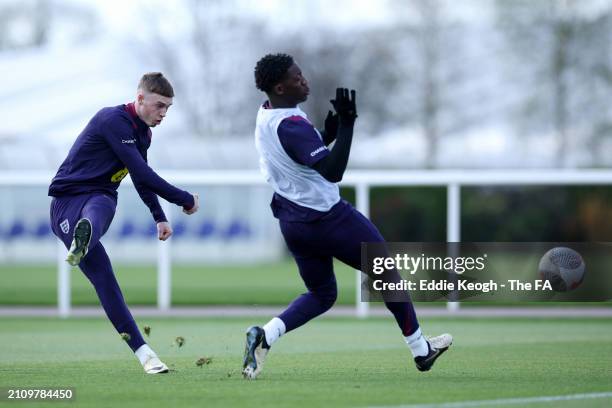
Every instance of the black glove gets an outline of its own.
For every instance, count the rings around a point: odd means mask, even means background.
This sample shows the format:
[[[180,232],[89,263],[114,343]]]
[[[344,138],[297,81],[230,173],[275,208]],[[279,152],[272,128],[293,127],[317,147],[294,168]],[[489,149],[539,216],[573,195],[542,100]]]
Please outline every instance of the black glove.
[[[349,90],[346,88],[336,88],[336,99],[330,100],[330,101],[338,115],[340,123],[347,126],[352,126],[358,116],[356,108],[356,94],[355,90],[350,90],[350,99],[349,96]]]
[[[333,112],[329,110],[324,122],[324,129],[326,136],[332,140],[336,139],[338,127],[338,115],[333,113]]]

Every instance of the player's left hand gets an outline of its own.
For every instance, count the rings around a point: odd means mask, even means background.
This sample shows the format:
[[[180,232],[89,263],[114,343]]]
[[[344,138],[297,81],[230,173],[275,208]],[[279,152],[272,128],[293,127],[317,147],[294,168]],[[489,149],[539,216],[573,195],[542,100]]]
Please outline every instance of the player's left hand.
[[[188,214],[186,215],[191,215],[198,211],[199,207],[199,195],[198,193],[194,193],[193,195],[194,203],[192,207],[188,209],[184,207],[183,208],[183,213]]]
[[[331,137],[335,138],[337,134],[338,126],[338,115],[329,110],[324,122],[324,129],[326,134]]]
[[[167,222],[159,222],[158,224],[157,222],[158,239],[162,241],[166,240],[172,235],[173,231],[169,223]]]

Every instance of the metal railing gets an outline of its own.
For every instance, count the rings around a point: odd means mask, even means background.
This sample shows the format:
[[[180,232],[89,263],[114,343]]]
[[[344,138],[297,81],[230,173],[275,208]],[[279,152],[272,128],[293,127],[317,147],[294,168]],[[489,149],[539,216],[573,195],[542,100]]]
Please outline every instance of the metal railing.
[[[368,171],[356,170],[348,171],[340,185],[348,187],[354,187],[356,191],[356,208],[369,218],[370,193],[371,187],[395,187],[440,186],[447,188],[447,242],[460,242],[461,186],[504,186],[513,185],[520,186],[543,185],[612,185],[612,170],[585,169],[579,170],[524,170],[443,170],[421,171],[400,171],[384,170]],[[257,170],[210,170],[208,171],[158,171],[166,180],[177,185],[202,186],[258,186],[266,184]],[[160,310],[168,310],[171,306],[171,241],[158,243],[158,263],[157,305]],[[66,249],[58,240],[58,256],[57,260],[58,278],[58,311],[60,316],[66,317],[70,315],[71,306],[70,287],[70,270],[68,264],[64,261]],[[0,186],[48,186],[53,174],[37,172],[0,172]],[[360,272],[356,271],[356,316],[363,317],[368,315],[368,303],[361,302],[361,281]],[[161,200],[166,214],[170,214],[168,202]],[[448,302],[449,311],[458,308],[458,303]],[[127,177],[124,182],[132,183]]]

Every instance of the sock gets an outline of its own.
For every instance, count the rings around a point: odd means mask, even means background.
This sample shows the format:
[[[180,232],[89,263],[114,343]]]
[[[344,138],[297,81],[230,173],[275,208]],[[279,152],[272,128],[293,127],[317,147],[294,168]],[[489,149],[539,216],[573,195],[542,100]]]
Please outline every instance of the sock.
[[[421,332],[420,328],[410,335],[405,337],[405,340],[411,350],[413,357],[424,356],[428,355],[429,351],[429,347],[424,337]]]
[[[271,319],[267,324],[262,327],[265,332],[266,341],[269,347],[281,336],[286,332],[286,328],[285,324],[282,320],[277,317]]]
[[[139,359],[140,363],[144,366],[145,362],[152,356],[157,357],[156,353],[150,348],[148,344],[144,344],[138,348],[135,352],[136,357]]]

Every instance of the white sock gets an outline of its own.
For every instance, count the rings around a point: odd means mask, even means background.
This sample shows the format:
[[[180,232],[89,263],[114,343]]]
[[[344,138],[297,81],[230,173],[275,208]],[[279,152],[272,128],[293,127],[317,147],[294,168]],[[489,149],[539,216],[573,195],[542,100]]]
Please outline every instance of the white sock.
[[[270,347],[280,337],[286,332],[286,327],[283,321],[276,317],[271,319],[267,324],[263,326],[263,330],[265,331],[266,341]]]
[[[141,346],[134,352],[136,356],[139,360],[143,367],[145,363],[151,356],[156,357],[157,357],[156,353],[150,348],[148,344],[147,345],[146,343]]]
[[[405,340],[411,350],[413,357],[422,356],[426,356],[429,352],[429,348],[427,342],[425,338],[422,334],[420,328],[411,335],[405,337]]]

